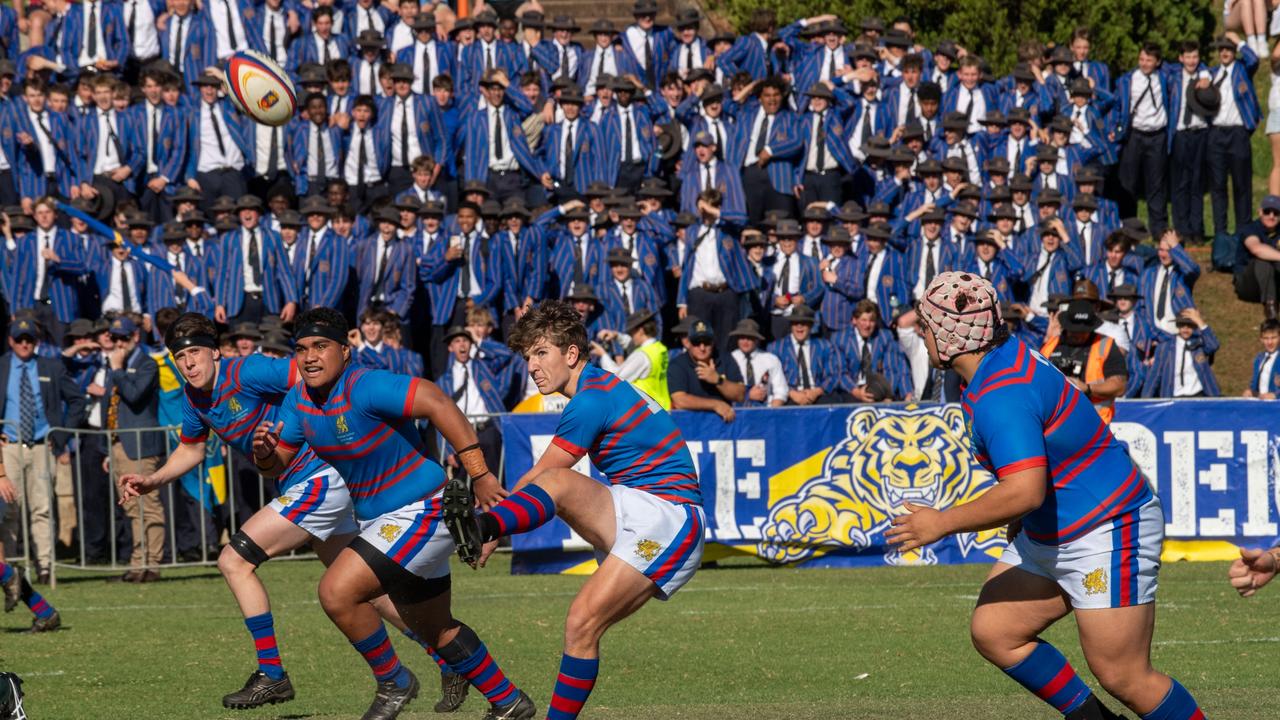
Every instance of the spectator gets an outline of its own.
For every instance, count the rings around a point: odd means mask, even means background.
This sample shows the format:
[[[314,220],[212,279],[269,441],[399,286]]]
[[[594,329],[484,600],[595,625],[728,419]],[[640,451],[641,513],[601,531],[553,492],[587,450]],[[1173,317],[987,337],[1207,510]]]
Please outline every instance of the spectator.
[[[672,409],[668,379],[669,355],[668,348],[659,341],[657,318],[655,311],[641,308],[626,316],[622,334],[612,330],[603,331],[601,339],[605,342],[616,343],[623,348],[626,358],[620,365],[600,343],[593,341],[590,350],[592,357],[598,361],[603,369],[615,373],[622,379],[630,382],[665,409]]]
[[[1217,50],[1219,63],[1211,72],[1213,85],[1219,89],[1220,104],[1210,126],[1205,157],[1207,167],[1214,233],[1219,236],[1227,234],[1228,179],[1232,187],[1231,200],[1237,229],[1248,223],[1252,215],[1252,162],[1251,135],[1259,123],[1261,114],[1252,77],[1259,64],[1259,56],[1234,33],[1230,32],[1211,43],[1210,48]]]
[[[786,404],[789,391],[785,373],[777,356],[762,349],[765,340],[755,320],[745,319],[740,321],[729,335],[737,345],[730,355],[744,380],[745,397],[736,404],[745,407],[780,407]]]
[[[1275,399],[1280,391],[1280,364],[1276,363],[1277,355],[1280,350],[1280,320],[1264,320],[1259,329],[1259,340],[1263,350],[1254,358],[1252,377],[1248,388],[1244,389],[1243,396],[1270,400]]]
[[[812,332],[816,319],[814,312],[805,305],[798,305],[789,317],[790,332],[770,345],[769,350],[778,357],[784,369],[789,387],[788,404],[795,405],[836,404],[848,398],[840,388],[842,362],[839,351],[826,340],[812,337]]]
[[[814,307],[821,301],[825,293],[823,279],[818,260],[798,251],[798,239],[803,233],[795,220],[786,219],[779,221],[773,233],[777,241],[773,264],[774,283],[772,295],[772,335],[777,339],[789,334],[790,317],[798,306]]]
[[[1235,290],[1238,298],[1246,302],[1262,302],[1265,319],[1275,319],[1277,315],[1277,276],[1280,272],[1280,196],[1272,194],[1261,199],[1258,219],[1239,228],[1238,233],[1243,242],[1237,257],[1234,273]]]
[[[247,357],[256,353],[262,337],[257,325],[253,323],[244,322],[235,324],[228,336],[235,345],[235,356],[242,357]]]
[[[1097,313],[1094,301],[1083,299],[1071,299],[1063,311],[1056,314],[1050,324],[1041,352],[1091,402],[1104,422],[1110,423],[1114,416],[1114,400],[1124,395],[1127,378],[1127,370],[1124,353],[1113,338],[1101,335],[1097,331],[1102,322]]]
[[[1120,329],[1120,334],[1128,339],[1129,349],[1126,355],[1126,363],[1128,374],[1125,397],[1138,397],[1153,359],[1156,345],[1167,336],[1155,330],[1148,313],[1139,311],[1139,302],[1141,298],[1134,285],[1127,283],[1112,289],[1110,299],[1115,305],[1114,322]]]
[[[50,489],[54,469],[48,466],[50,456],[61,458],[68,450],[66,433],[51,432],[51,426],[77,426],[83,418],[83,396],[59,360],[37,355],[40,331],[32,320],[18,320],[9,327],[9,351],[0,362],[0,402],[4,409],[4,425],[3,466],[14,487],[15,497],[8,505],[9,511],[4,519],[4,541],[8,548],[18,548],[17,540],[24,535],[19,529],[24,520],[20,515],[25,505],[28,515],[28,530],[38,583],[47,583],[53,560],[52,521]]]
[[[1157,329],[1169,334],[1177,334],[1176,320],[1184,310],[1195,307],[1192,291],[1201,271],[1200,267],[1181,245],[1177,231],[1166,230],[1160,238],[1157,255],[1158,263],[1149,266],[1143,271],[1139,285],[1146,307],[1150,309],[1153,323]]]
[[[164,449],[163,435],[154,431],[126,432],[158,427],[159,380],[157,363],[140,346],[140,328],[127,316],[120,316],[111,322],[109,329],[113,347],[107,357],[108,365],[103,396],[98,400],[110,450],[111,483],[124,474],[148,475],[158,469]],[[163,505],[155,493],[128,500],[123,506],[131,522],[133,535],[130,569],[120,578],[126,582],[146,583],[160,579],[157,569],[163,560],[165,537],[165,518]]]
[[[470,334],[462,326],[453,326],[447,330],[443,337],[450,354],[445,373],[436,379],[436,383],[457,404],[459,409],[470,421],[475,428],[479,444],[489,467],[501,468],[501,436],[495,415],[505,411],[496,381],[483,363],[473,362],[471,353],[473,344]],[[450,467],[458,467],[455,449],[448,446],[441,437],[438,441],[444,446]]]
[[[673,409],[679,409],[715,412],[726,423],[732,422],[736,416],[731,403],[742,402],[747,392],[737,364],[716,356],[716,339],[712,328],[706,321],[695,319],[689,323],[686,351],[670,360],[668,381]]]
[[[1170,340],[1164,340],[1157,345],[1154,359],[1142,391],[1142,397],[1192,398],[1197,397],[1218,397],[1221,393],[1211,366],[1219,345],[1218,339],[1195,308],[1185,308],[1176,319],[1176,335]]]
[[[907,360],[901,349],[881,320],[879,307],[873,302],[864,298],[853,307],[851,324],[830,337],[832,344],[841,351],[843,362],[841,387],[857,402],[875,402],[912,399],[914,390]]]

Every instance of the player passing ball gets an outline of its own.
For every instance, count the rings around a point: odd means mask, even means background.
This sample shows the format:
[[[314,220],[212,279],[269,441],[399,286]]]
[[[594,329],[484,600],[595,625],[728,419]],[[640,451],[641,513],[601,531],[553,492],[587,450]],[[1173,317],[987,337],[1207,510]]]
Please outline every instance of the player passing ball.
[[[1074,613],[1085,658],[1102,687],[1145,720],[1198,720],[1205,717],[1188,691],[1175,680],[1153,669],[1149,660],[1155,620],[1155,600],[1164,526],[1163,511],[1149,484],[1084,395],[1043,357],[1006,332],[994,287],[976,275],[948,271],[935,277],[918,303],[919,329],[934,368],[954,368],[966,385],[962,400],[972,453],[999,482],[975,501],[941,511],[908,503],[885,537],[904,552],[920,548],[951,534],[1010,526],[1011,542],[986,579],[971,621],[971,636],[978,652],[1016,681],[1072,720],[1102,720],[1118,717],[1097,699],[1058,650],[1038,636],[1067,613]]]
[[[695,467],[680,431],[658,403],[619,378],[590,364],[588,335],[578,313],[565,302],[547,301],[524,314],[513,328],[509,344],[526,358],[531,378],[544,396],[559,392],[568,398],[551,444],[532,469],[517,482],[514,493],[483,514],[475,515],[476,496],[464,481],[451,480],[444,493],[444,518],[462,559],[473,566],[483,565],[499,537],[529,531],[559,516],[595,548],[600,565],[571,603],[566,622],[564,652],[547,719],[570,720],[577,717],[595,684],[599,668],[599,646],[603,633],[654,598],[666,600],[687,583],[701,563],[706,523]],[[587,455],[609,481],[607,485],[570,468]]]
[[[253,457],[264,476],[282,474],[308,446],[346,479],[360,533],[341,551],[320,580],[319,597],[323,610],[374,666],[387,642],[381,622],[368,602],[386,593],[408,627],[433,645],[452,671],[466,678],[492,704],[485,720],[526,720],[537,714],[533,701],[506,678],[474,630],[452,617],[449,561],[455,546],[442,525],[442,492],[446,480],[443,468],[431,458],[413,421],[426,418],[452,446],[485,504],[500,501],[504,494],[485,462],[473,428],[452,400],[433,383],[420,378],[352,367],[348,323],[339,311],[317,307],[298,316],[294,336],[296,361],[303,380],[288,392],[275,422],[262,422],[254,432]],[[400,670],[397,663],[380,666],[381,671]]]
[[[255,571],[266,560],[309,544],[323,563],[329,564],[357,533],[350,495],[342,477],[309,449],[303,449],[277,477],[277,498],[257,512],[233,534],[219,556],[218,565],[242,612],[257,653],[258,665],[242,689],[223,697],[225,708],[245,709],[292,700],[296,694],[282,663],[267,591]],[[165,343],[184,379],[183,418],[179,446],[156,472],[146,476],[130,474],[118,478],[121,502],[154,490],[185,475],[204,461],[206,440],[211,430],[237,451],[249,455],[254,431],[259,423],[273,420],[287,392],[298,382],[299,374],[294,361],[257,355],[240,358],[222,358],[218,349],[216,327],[207,316],[188,312],[178,318],[168,332]],[[379,685],[366,718],[393,718],[408,701],[417,681],[401,666],[389,642],[377,652],[374,673]],[[454,710],[464,699],[466,681],[453,673],[444,674],[444,703]],[[379,613],[404,631],[404,627],[390,601],[384,596],[371,598],[374,617]]]

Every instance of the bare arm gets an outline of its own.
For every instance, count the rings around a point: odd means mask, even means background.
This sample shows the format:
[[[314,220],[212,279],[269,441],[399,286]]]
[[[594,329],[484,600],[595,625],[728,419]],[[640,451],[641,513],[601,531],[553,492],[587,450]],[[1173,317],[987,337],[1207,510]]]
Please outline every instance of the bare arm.
[[[478,439],[474,428],[454,402],[434,383],[426,381],[414,382],[415,391],[410,414],[414,419],[426,419],[435,427],[452,447],[457,448],[458,458],[475,485],[475,493],[478,505],[484,509],[501,500],[506,494],[487,465],[478,444]]]
[[[181,443],[169,456],[165,463],[153,473],[149,475],[126,474],[119,477],[117,482],[121,503],[156,489],[184,475],[200,465],[205,460],[206,442]]]
[[[960,532],[971,532],[1002,527],[1020,519],[1043,504],[1047,485],[1047,469],[1043,466],[1020,471],[1000,480],[996,485],[974,501],[942,511],[906,502],[907,513],[893,519],[893,526],[886,534],[886,540],[904,552],[932,543],[948,535]]]
[[[1280,249],[1265,244],[1256,236],[1250,236],[1245,238],[1244,242],[1247,249],[1256,257],[1262,260],[1275,262],[1280,260]]]

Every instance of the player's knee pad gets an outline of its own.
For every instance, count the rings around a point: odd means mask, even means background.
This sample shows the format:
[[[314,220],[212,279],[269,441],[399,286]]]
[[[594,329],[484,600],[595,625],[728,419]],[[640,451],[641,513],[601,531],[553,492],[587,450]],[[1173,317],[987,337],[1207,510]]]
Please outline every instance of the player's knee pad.
[[[255,541],[242,531],[238,531],[230,537],[228,544],[236,553],[256,568],[271,558]]]
[[[395,562],[362,538],[356,536],[348,547],[356,552],[370,568],[393,604],[415,604],[438,597],[451,589],[451,576],[447,575],[439,578],[426,579],[414,574]]]
[[[467,624],[459,623],[458,631],[454,639],[445,645],[437,648],[437,652],[450,666],[463,664],[480,649],[482,642],[476,633]]]

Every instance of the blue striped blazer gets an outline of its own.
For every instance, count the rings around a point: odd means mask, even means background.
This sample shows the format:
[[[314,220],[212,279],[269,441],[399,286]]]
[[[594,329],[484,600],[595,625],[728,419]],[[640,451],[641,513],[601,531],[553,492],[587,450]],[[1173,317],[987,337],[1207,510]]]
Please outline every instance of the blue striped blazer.
[[[146,298],[146,310],[154,317],[157,311],[167,306],[180,307],[186,311],[198,313],[212,317],[215,307],[211,285],[204,284],[208,281],[207,257],[198,258],[186,251],[185,245],[179,261],[181,270],[205,290],[191,295],[183,290],[174,282],[172,274],[152,267],[147,277]],[[166,250],[162,248],[154,253],[168,261],[170,259]],[[185,296],[185,306],[179,303],[179,293]]]
[[[411,125],[416,134],[419,147],[423,153],[429,153],[439,162],[449,154],[451,146],[440,109],[434,99],[412,92],[408,97],[412,97],[411,106],[413,114]],[[384,137],[390,154],[399,153],[400,148],[391,147],[392,122],[399,123],[398,97],[379,97],[377,101],[378,118],[375,130],[375,145],[378,137]],[[387,162],[389,167],[391,159],[389,155]],[[412,162],[414,158],[410,157],[408,161]]]
[[[872,361],[870,371],[885,376],[889,381],[895,400],[903,400],[915,391],[908,362],[899,344],[890,331],[881,327],[868,339]],[[841,387],[849,392],[857,386],[857,380],[864,372],[861,355],[856,349],[855,328],[847,326],[829,337],[831,344],[839,350],[843,362]]]
[[[602,163],[604,172],[604,182],[611,186],[616,184],[618,172],[624,152],[624,141],[619,106],[616,102],[610,106],[599,123],[602,132],[605,149]],[[630,106],[632,120],[638,145],[634,150],[638,158],[647,159],[646,175],[652,175],[656,173],[660,161],[655,149],[654,125],[650,109],[642,103],[634,103]]]
[[[317,154],[309,145],[311,121],[297,117],[288,124],[286,132],[287,146],[287,163],[294,182],[296,192],[300,195],[307,195],[310,185],[310,178],[307,171],[310,157]],[[335,159],[337,171],[341,177],[345,160],[343,137],[343,131],[336,126],[326,126],[322,131],[328,134],[333,153],[337,156]]]
[[[842,386],[844,362],[840,351],[824,338],[811,338],[804,344],[810,370],[810,379],[813,386],[822,388],[827,393],[836,392]],[[792,335],[771,342],[767,349],[779,358],[790,388],[798,388],[801,383],[801,373],[796,354],[797,346]]]
[[[1153,364],[1148,369],[1141,394],[1145,398],[1172,397],[1176,384],[1176,373],[1180,370],[1181,358],[1177,357],[1177,343],[1173,337],[1167,337],[1156,345]],[[1220,388],[1212,369],[1213,358],[1220,346],[1213,329],[1207,327],[1195,330],[1186,345],[1190,353],[1190,363],[1200,382],[1206,397],[1217,397],[1221,395]]]
[[[160,117],[154,151],[157,173],[169,180],[165,190],[166,194],[172,194],[177,184],[182,178],[186,154],[187,134],[183,117],[175,107],[162,103],[159,107]],[[147,147],[150,140],[150,129],[147,125],[146,100],[130,107],[126,112],[133,115],[132,122],[137,128],[141,141],[139,146],[143,156],[139,175],[144,183],[154,177],[146,174]]]
[[[579,117],[575,124],[574,152],[575,162],[574,189],[580,193],[585,193],[589,184],[602,180],[604,173],[604,147],[598,126],[583,117]],[[561,159],[564,154],[562,143],[564,134],[564,123],[554,123],[544,126],[539,147],[540,161],[545,172],[549,173],[555,181],[564,182],[561,172]]]
[[[57,192],[64,197],[69,197],[73,186],[78,182],[77,171],[78,165],[73,147],[75,136],[73,129],[64,115],[50,110],[46,106],[45,121],[54,142],[55,168],[44,168],[43,159],[37,140],[26,146],[15,144],[17,159],[15,170],[17,177],[19,196],[34,199],[49,193],[46,177],[46,173],[54,173],[58,184]],[[0,129],[0,134],[11,129],[14,137],[23,132],[36,139],[37,132],[31,120],[25,98],[13,101],[7,120],[11,124],[9,128]]]
[[[159,33],[161,56],[168,61],[173,55],[170,44],[173,40],[171,33],[175,23],[182,23],[182,47],[179,52],[179,71],[189,93],[194,91],[193,81],[200,76],[203,70],[216,62],[216,35],[213,25],[206,16],[194,10],[183,17],[174,14],[169,17],[166,31]]]
[[[242,234],[244,230],[238,229],[220,235],[216,240],[216,251],[211,254],[218,270],[218,280],[214,289],[214,298],[217,306],[223,307],[228,318],[239,315],[243,306],[244,294],[244,258],[242,252]],[[262,269],[263,302],[268,312],[277,315],[286,303],[298,303],[299,296],[280,237],[277,233],[261,225],[259,227],[263,254],[261,259]]]
[[[427,257],[419,268],[419,278],[427,287],[431,303],[432,321],[434,325],[444,325],[448,323],[459,300],[460,278],[464,265],[461,258],[455,261],[446,260],[445,255],[455,236],[461,237],[461,231],[455,227],[447,228],[443,238],[432,244]],[[496,241],[477,228],[471,245],[470,260],[481,293],[471,296],[477,306],[487,306],[497,301],[503,288],[503,279],[500,274],[504,268]]]
[[[79,58],[82,48],[86,8],[83,2],[69,4],[59,32],[55,33],[49,28],[45,30],[46,45],[56,38],[59,44],[56,49],[58,60],[67,68],[62,74],[64,78],[73,79],[79,75],[80,67]],[[126,34],[122,2],[98,2],[98,21],[104,42],[107,59],[116,62],[122,68],[129,53],[129,39]]]
[[[385,306],[394,311],[402,318],[407,318],[412,301],[416,280],[414,247],[411,240],[392,239],[384,278],[383,293],[385,297]],[[355,268],[359,280],[358,297],[358,314],[363,314],[371,302],[375,284],[378,258],[377,247],[378,234],[373,234],[361,240],[355,249]]]
[[[490,152],[489,147],[490,128],[488,107],[479,110],[474,104],[468,104],[458,130],[461,135],[464,154],[463,179],[468,180],[486,181],[488,177]],[[526,114],[519,104],[508,101],[503,103],[501,116],[504,124],[505,138],[520,168],[535,178],[542,174],[542,163],[533,153],[524,134],[521,118]],[[508,91],[507,98],[513,97]]]
[[[145,140],[141,133],[141,129],[135,121],[136,115],[126,112],[117,112],[113,110],[122,157],[121,164],[130,167],[131,173],[122,183],[129,192],[134,193],[137,189],[137,180],[145,170],[146,151]],[[77,150],[79,157],[78,177],[83,184],[92,182],[94,165],[98,156],[99,142],[107,142],[108,138],[99,138],[99,114],[96,108],[78,127]]]
[[[300,309],[309,309],[315,307],[336,307],[340,301],[348,284],[354,256],[352,242],[328,228],[323,229],[318,241],[316,252],[310,257],[308,265],[303,265],[306,255],[301,249],[311,245],[312,230],[308,227],[302,229],[296,242],[300,245],[300,251],[295,253],[293,267],[293,277]]]
[[[46,282],[55,315],[60,322],[67,323],[79,317],[78,296],[81,276],[89,271],[82,245],[76,241],[69,230],[58,228],[54,232],[53,250],[59,257],[59,262],[46,262]],[[39,237],[37,230],[16,238],[14,251],[5,251],[4,278],[11,312],[34,307],[37,273],[37,264],[40,260]]]
[[[686,228],[687,237],[693,238],[691,245],[686,253],[678,286],[677,305],[686,305],[690,280],[695,263],[697,248],[700,242],[715,242],[720,266],[729,287],[733,292],[741,294],[751,292],[757,288],[758,278],[753,270],[738,238],[726,232],[723,225],[709,226],[696,224]]]
[[[220,113],[224,126],[229,129],[230,138],[223,139],[233,141],[241,153],[247,166],[254,156],[254,143],[252,139],[252,123],[234,109],[229,99],[223,98],[213,105]],[[187,112],[187,155],[186,178],[191,179],[196,177],[199,162],[201,123],[200,117],[202,101],[196,101]]]
[[[766,143],[772,154],[766,168],[773,190],[791,196],[796,174],[796,164],[802,157],[804,139],[798,129],[797,118],[793,112],[784,108],[777,112]],[[753,154],[754,148],[749,148],[756,117],[761,110],[758,103],[751,103],[735,119],[735,139],[732,146],[733,154],[725,159],[737,168],[743,168],[749,153]]]

